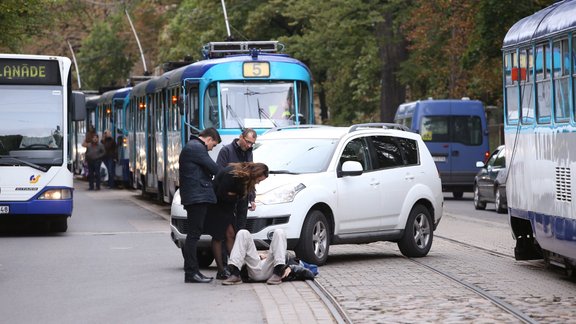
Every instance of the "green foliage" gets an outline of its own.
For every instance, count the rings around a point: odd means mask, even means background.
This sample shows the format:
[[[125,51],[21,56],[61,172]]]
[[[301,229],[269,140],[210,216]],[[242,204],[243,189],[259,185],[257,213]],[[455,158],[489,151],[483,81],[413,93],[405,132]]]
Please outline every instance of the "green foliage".
[[[407,93],[408,101],[429,97],[442,98],[467,96],[490,105],[501,105],[501,46],[504,35],[514,22],[556,1],[553,0],[477,0],[334,0],[328,1],[306,0],[226,0],[231,35],[236,40],[278,40],[286,44],[286,52],[309,66],[314,77],[315,93],[322,103],[321,110],[329,119],[322,122],[340,125],[356,122],[387,120]],[[60,0],[2,0],[0,4],[0,51],[16,52],[24,48],[33,53],[69,56],[68,40],[74,47],[81,72],[82,82],[85,89],[115,84],[121,86],[127,77],[143,73],[139,50],[123,10],[129,11],[139,36],[149,70],[167,61],[182,60],[186,55],[201,60],[201,48],[206,42],[226,40],[228,36],[221,1],[183,0],[68,1]]]
[[[16,53],[19,52],[23,44],[31,37],[36,35],[40,35],[43,29],[50,26],[52,22],[52,15],[48,14],[50,5],[59,1],[41,0],[30,0],[26,1],[16,0],[2,0],[0,3],[0,51]]]
[[[124,49],[126,40],[118,36],[119,18],[114,18],[109,21],[98,22],[94,25],[91,33],[82,41],[82,50],[77,56],[84,89],[96,89],[106,86],[122,86],[125,84],[118,84],[118,80],[125,80],[129,77],[129,73],[134,63],[133,57],[125,54]]]

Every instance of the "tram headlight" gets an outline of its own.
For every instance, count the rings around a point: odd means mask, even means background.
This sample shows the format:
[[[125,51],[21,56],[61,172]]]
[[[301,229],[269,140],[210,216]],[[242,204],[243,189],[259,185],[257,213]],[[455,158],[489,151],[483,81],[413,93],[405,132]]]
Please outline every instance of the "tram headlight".
[[[70,189],[52,189],[44,192],[37,198],[40,200],[56,200],[71,199],[72,197],[72,193]]]

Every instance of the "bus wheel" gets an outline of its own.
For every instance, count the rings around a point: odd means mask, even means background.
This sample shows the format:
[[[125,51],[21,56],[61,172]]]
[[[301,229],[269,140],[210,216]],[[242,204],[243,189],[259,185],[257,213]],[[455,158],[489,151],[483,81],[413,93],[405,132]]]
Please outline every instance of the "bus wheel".
[[[51,222],[51,224],[50,228],[52,232],[60,232],[58,233],[66,232],[67,230],[67,219],[63,219],[61,220],[56,220]]]

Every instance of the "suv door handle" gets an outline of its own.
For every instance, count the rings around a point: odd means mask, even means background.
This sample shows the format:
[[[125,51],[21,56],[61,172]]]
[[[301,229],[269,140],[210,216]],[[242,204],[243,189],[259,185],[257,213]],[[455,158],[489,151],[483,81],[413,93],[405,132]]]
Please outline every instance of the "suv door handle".
[[[414,180],[415,178],[415,176],[411,174],[406,174],[405,176],[405,180]]]

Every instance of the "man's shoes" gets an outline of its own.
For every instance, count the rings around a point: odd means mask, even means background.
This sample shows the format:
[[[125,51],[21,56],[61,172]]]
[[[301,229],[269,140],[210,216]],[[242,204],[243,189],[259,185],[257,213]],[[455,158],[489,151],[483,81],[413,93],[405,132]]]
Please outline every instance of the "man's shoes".
[[[192,275],[185,275],[185,283],[209,283],[214,279],[206,277],[200,273],[199,272]]]
[[[209,279],[211,280],[215,277],[210,277],[206,276],[200,272],[196,273],[201,277],[205,279]]]
[[[265,282],[269,285],[277,285],[282,283],[282,279],[279,275],[275,274],[274,274]]]
[[[217,272],[216,279],[219,280],[224,280],[229,278],[231,274],[230,273],[225,267],[224,270],[220,271]]]
[[[240,276],[231,274],[227,279],[222,282],[222,285],[234,285],[242,283]]]

